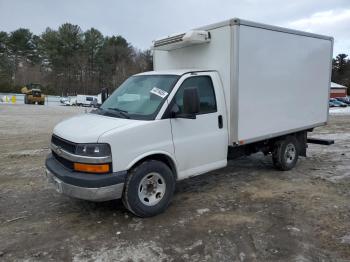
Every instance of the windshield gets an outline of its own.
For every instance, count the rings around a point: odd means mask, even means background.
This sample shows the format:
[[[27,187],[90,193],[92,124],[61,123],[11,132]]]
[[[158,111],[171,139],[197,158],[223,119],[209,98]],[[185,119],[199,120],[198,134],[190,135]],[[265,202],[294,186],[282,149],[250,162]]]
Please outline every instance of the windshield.
[[[155,117],[163,103],[180,76],[174,75],[140,75],[131,77],[124,82],[120,87],[116,89],[113,93],[103,104],[99,109],[103,111],[114,112],[119,117],[150,120],[155,118]]]

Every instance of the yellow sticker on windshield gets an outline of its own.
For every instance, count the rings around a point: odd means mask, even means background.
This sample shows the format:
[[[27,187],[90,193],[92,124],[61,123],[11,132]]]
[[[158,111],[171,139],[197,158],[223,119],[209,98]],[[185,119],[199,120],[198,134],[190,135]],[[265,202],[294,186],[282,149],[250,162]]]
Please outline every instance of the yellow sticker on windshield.
[[[168,94],[167,92],[163,90],[156,87],[153,87],[150,91],[150,93],[154,94],[161,97],[162,98],[166,97]]]

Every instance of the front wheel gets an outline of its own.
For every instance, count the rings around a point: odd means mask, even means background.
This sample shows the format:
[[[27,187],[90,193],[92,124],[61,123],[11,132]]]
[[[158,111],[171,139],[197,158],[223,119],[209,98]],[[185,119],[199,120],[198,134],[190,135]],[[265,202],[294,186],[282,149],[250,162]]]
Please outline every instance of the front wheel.
[[[291,136],[292,137],[287,137],[283,140],[277,141],[274,146],[274,148],[272,154],[272,158],[274,166],[278,169],[283,171],[287,171],[290,170],[295,167],[296,164],[298,160],[299,153],[298,146],[298,142],[296,138]]]
[[[167,165],[162,162],[155,160],[147,160],[131,170],[127,178],[125,188],[123,195],[123,203],[128,210],[140,217],[151,217],[164,212],[171,200],[174,192],[176,180],[173,173]]]

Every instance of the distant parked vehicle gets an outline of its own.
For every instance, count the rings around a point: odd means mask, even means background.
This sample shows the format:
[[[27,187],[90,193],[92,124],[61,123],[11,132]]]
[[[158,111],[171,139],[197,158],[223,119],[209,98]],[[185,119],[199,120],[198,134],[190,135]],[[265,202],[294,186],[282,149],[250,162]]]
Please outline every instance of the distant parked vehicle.
[[[28,84],[21,89],[21,92],[25,95],[24,98],[24,103],[27,104],[35,104],[44,105],[45,103],[45,96],[46,95],[42,94],[41,89],[42,86],[39,84],[35,84],[32,83]]]
[[[96,97],[97,100],[97,96],[80,95],[77,95],[77,100],[76,104],[79,106],[92,106],[92,103]]]
[[[78,106],[97,107],[102,104],[101,101],[101,94],[99,94],[95,96],[91,95],[77,95],[76,100],[76,105]]]
[[[76,97],[68,97],[68,99],[63,102],[63,105],[68,106],[76,106],[77,101]]]
[[[62,104],[66,104],[67,101],[69,101],[69,97],[61,97],[60,100],[61,105]]]
[[[329,102],[329,106],[330,108],[337,107],[336,104],[330,101]]]
[[[334,104],[334,107],[345,107],[349,106],[347,104],[340,101],[334,98],[332,98],[331,97],[330,102]]]
[[[347,97],[339,97],[341,98],[336,98],[337,100],[348,105],[350,105],[350,99]]]

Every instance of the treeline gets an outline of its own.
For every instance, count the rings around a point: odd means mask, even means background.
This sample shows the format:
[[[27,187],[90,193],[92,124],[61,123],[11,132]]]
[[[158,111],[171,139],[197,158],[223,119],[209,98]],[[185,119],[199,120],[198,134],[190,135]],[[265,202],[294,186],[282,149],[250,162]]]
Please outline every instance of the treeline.
[[[96,29],[92,28],[84,32],[78,25],[65,23],[56,30],[48,28],[40,36],[33,34],[30,30],[21,28],[9,33],[0,31],[0,92],[19,92],[24,85],[30,83],[40,83],[44,88],[44,93],[60,95],[71,95],[79,93],[88,94],[98,94],[102,88],[107,87],[111,92],[129,76],[136,73],[153,69],[151,50],[141,51],[135,48],[121,36],[105,36]],[[339,54],[333,60],[332,81],[350,87],[350,60],[346,54]]]
[[[71,95],[79,93],[90,94],[98,94],[102,88],[108,87],[111,92],[129,76],[142,71],[153,70],[151,50],[141,51],[135,48],[121,36],[105,36],[96,29],[92,28],[84,32],[78,25],[65,23],[56,30],[48,28],[40,36],[33,34],[30,30],[21,28],[9,33],[0,31],[0,92],[19,92],[22,86],[29,83],[41,83],[44,93],[60,95]]]
[[[348,87],[348,93],[350,96],[350,59],[349,59],[347,54],[339,54],[334,60],[333,58],[332,81],[334,82]]]

